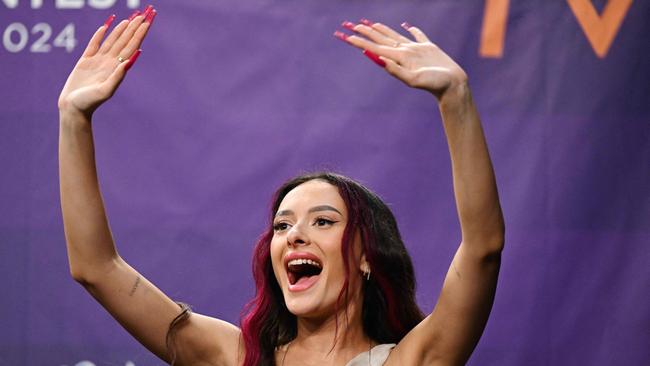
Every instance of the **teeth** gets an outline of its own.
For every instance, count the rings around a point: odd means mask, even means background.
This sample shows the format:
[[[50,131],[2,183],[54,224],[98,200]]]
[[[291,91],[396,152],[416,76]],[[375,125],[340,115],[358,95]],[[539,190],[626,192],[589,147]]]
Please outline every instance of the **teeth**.
[[[290,266],[306,264],[312,265],[317,267],[320,268],[321,266],[320,264],[310,259],[295,259],[288,262],[289,267]]]

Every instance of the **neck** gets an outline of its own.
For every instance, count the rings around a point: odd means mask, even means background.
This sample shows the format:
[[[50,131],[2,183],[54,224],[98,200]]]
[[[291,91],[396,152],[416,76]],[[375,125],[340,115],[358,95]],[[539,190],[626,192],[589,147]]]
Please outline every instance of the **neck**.
[[[366,336],[363,329],[361,313],[361,299],[350,299],[347,309],[342,309],[337,313],[327,317],[321,318],[297,318],[297,337],[291,342],[293,347],[299,347],[309,351],[325,355],[335,353],[349,351],[355,353],[366,350],[374,343]]]

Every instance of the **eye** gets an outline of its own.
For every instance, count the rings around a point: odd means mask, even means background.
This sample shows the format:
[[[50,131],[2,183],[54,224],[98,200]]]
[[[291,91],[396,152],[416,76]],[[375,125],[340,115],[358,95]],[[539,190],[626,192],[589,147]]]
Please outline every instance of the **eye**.
[[[288,223],[284,222],[278,222],[273,225],[273,230],[276,232],[283,231],[287,229],[288,229],[289,226]]]
[[[335,221],[324,218],[316,218],[315,222],[314,220],[314,225],[318,227],[324,227],[333,225],[335,222]]]

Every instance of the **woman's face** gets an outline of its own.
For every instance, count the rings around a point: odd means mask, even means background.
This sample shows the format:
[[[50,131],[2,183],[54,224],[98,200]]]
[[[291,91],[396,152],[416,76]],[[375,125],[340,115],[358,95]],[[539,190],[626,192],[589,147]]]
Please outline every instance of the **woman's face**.
[[[274,273],[282,292],[289,311],[296,316],[317,318],[331,315],[345,280],[345,271],[341,252],[342,238],[348,219],[347,208],[336,187],[322,180],[311,180],[295,188],[284,197],[274,219],[274,234],[271,244],[271,255]],[[354,254],[350,261],[350,291],[360,287],[354,268],[359,268],[360,254],[359,245],[355,243]]]

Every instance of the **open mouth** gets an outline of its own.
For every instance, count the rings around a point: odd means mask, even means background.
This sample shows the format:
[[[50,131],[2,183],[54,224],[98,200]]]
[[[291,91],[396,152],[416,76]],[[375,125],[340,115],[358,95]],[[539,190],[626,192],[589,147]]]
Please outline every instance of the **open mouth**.
[[[287,263],[287,272],[289,284],[296,290],[301,290],[310,287],[315,281],[317,277],[322,271],[322,265],[318,262],[316,260],[303,258],[289,260]]]

